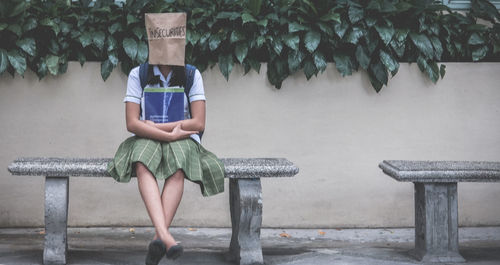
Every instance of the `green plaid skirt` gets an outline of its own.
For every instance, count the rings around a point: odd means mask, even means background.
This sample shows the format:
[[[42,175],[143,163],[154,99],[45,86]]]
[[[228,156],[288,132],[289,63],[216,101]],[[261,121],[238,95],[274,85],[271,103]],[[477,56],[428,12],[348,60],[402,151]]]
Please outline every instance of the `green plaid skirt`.
[[[224,165],[214,154],[207,150],[202,145],[191,139],[185,139],[172,142],[161,142],[133,136],[121,143],[112,161],[109,162],[107,170],[114,179],[119,182],[129,182],[131,177],[135,177],[134,162],[142,162],[157,179],[166,179],[175,173],[177,170],[182,169],[187,179],[200,185],[201,191],[203,196],[211,196],[220,193],[224,191]]]

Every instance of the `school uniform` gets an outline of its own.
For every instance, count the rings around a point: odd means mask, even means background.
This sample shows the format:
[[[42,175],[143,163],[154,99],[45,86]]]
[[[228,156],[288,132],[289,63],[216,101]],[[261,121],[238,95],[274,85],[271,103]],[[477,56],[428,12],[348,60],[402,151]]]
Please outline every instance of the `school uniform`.
[[[108,165],[107,171],[116,181],[128,183],[135,174],[134,162],[142,162],[157,179],[166,179],[175,173],[178,169],[182,169],[187,179],[200,185],[201,192],[203,196],[211,196],[220,193],[224,191],[224,166],[220,160],[212,153],[204,148],[201,144],[199,135],[193,134],[188,139],[184,139],[171,142],[164,142],[143,138],[136,136],[131,136],[121,143],[113,159]],[[140,83],[139,72],[139,67],[135,67],[129,74],[127,85],[127,92],[123,102],[132,102],[136,104],[144,105],[144,93]],[[204,93],[203,81],[200,73],[197,69],[194,76],[193,83],[188,96],[184,95],[184,118],[189,120],[190,114],[188,101],[193,102],[199,100],[206,100]],[[167,87],[172,74],[172,70],[166,78],[162,75],[158,67],[154,65],[152,73],[160,77],[161,84],[145,86],[152,88],[161,86]],[[144,115],[141,115],[140,119],[144,120]]]

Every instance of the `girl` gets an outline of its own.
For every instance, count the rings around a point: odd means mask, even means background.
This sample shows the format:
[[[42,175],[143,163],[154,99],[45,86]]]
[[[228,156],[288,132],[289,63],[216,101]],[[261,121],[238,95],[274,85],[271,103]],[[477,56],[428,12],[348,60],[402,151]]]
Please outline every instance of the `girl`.
[[[172,221],[182,197],[185,178],[200,185],[203,196],[211,196],[224,191],[224,166],[216,156],[202,147],[198,133],[203,131],[205,126],[205,99],[202,78],[199,71],[195,70],[192,85],[188,95],[184,95],[184,120],[174,122],[158,123],[148,120],[142,120],[141,110],[144,103],[143,92],[139,76],[139,67],[135,67],[129,74],[127,86],[127,93],[124,100],[126,104],[126,124],[127,130],[135,135],[125,140],[119,147],[114,158],[108,165],[108,171],[113,178],[120,182],[129,182],[132,176],[137,176],[139,190],[150,218],[155,228],[156,233],[152,241],[149,245],[146,260],[147,265],[158,264],[165,254],[167,258],[176,259],[184,252],[182,246],[176,242],[169,230]],[[147,88],[156,88],[177,86],[186,87],[186,68],[182,66],[158,65],[149,65],[148,73],[153,73],[148,78]],[[157,183],[157,179],[165,179],[161,194]]]

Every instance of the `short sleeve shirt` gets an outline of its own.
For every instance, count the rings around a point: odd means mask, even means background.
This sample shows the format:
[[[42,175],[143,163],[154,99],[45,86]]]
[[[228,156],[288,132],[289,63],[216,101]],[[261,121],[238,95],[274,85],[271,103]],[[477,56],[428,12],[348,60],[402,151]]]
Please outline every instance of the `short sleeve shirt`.
[[[128,77],[127,90],[124,102],[132,102],[143,106],[144,102],[143,95],[143,90],[140,83],[139,72],[139,67],[134,67],[131,71]],[[206,100],[205,96],[204,91],[203,83],[201,73],[196,69],[192,86],[189,93],[189,102],[192,102],[200,100]],[[154,66],[153,69],[154,75],[159,75],[162,82],[162,87],[167,87],[171,77],[172,72],[165,78],[159,69],[158,66]],[[184,94],[184,115],[185,119],[189,119],[190,117],[189,111],[188,98]],[[190,135],[195,141],[200,142],[200,137],[196,134]],[[148,85],[145,87],[157,87],[160,85]],[[142,120],[145,118],[141,115],[140,119]]]

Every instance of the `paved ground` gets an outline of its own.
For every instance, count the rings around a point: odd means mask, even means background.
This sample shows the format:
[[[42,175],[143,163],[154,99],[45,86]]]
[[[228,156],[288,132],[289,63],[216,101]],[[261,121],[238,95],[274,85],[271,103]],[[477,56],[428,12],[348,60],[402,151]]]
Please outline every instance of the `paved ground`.
[[[407,252],[413,248],[413,229],[328,229],[324,230],[312,229],[292,229],[288,230],[274,229],[262,229],[262,240],[265,263],[269,265],[297,265],[350,264],[372,265],[381,264],[423,264],[414,260]],[[70,228],[68,232],[69,251],[68,264],[112,264],[129,265],[144,264],[146,246],[154,233],[152,228]],[[175,262],[164,260],[159,264],[232,264],[224,259],[230,240],[230,229],[198,228],[173,228],[172,233],[185,247],[186,253]],[[43,229],[19,229],[0,229],[0,265],[41,264],[43,249]],[[468,264],[481,265],[500,265],[500,227],[483,227],[481,228],[460,228],[460,240],[461,252]]]

